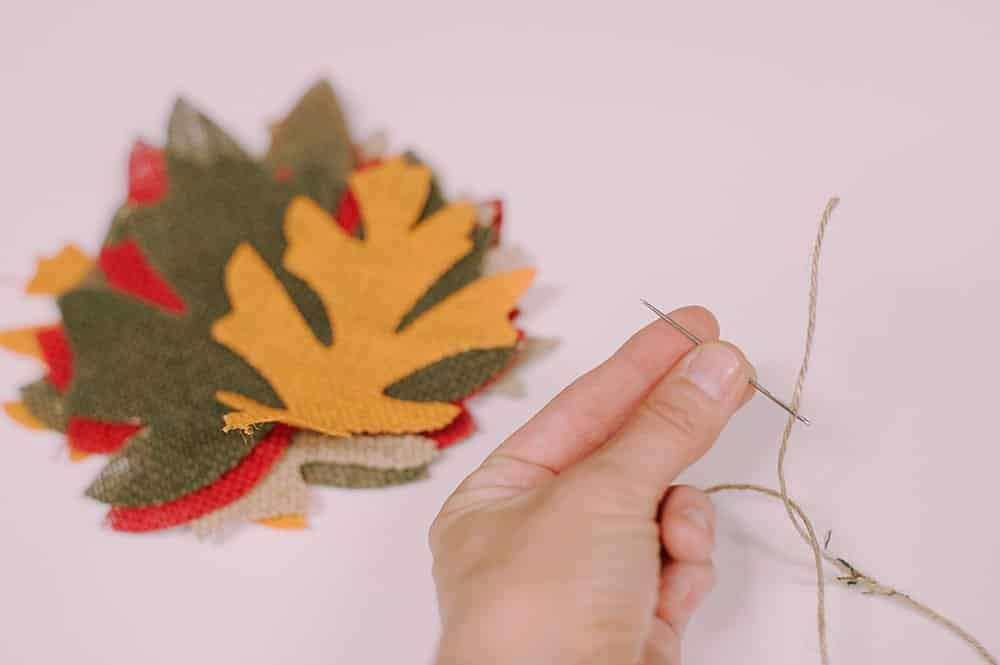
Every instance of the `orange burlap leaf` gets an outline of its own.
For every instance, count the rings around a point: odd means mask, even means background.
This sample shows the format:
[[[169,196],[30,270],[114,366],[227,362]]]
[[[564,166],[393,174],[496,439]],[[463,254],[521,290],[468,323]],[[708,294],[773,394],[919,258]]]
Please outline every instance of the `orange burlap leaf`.
[[[17,401],[3,403],[5,413],[18,424],[31,429],[45,430],[49,428],[34,416],[23,402]]]
[[[44,362],[44,354],[38,339],[38,332],[53,326],[30,326],[0,332],[0,346],[10,351],[35,358]]]
[[[68,447],[69,455],[69,460],[74,463],[80,462],[88,458],[91,454],[85,451],[82,451],[72,447]]]
[[[26,293],[34,295],[47,295],[58,296],[70,290],[79,284],[87,275],[93,264],[92,260],[75,245],[70,244],[66,246],[55,255],[49,258],[43,258],[38,260],[35,274],[26,288]]]
[[[442,359],[469,350],[514,346],[519,335],[507,316],[533,279],[534,271],[527,268],[474,281],[442,301],[399,332],[400,321],[432,284],[470,250],[477,209],[469,204],[448,205],[416,225],[430,190],[430,170],[397,158],[353,174],[350,184],[365,221],[363,241],[346,234],[322,208],[303,196],[293,200],[285,214],[285,233],[289,243],[282,264],[319,294],[336,333],[330,347],[318,341],[274,274],[250,244],[240,244],[225,268],[225,284],[233,311],[214,322],[212,337],[238,354],[266,378],[286,408],[272,408],[227,390],[216,392],[217,400],[239,411],[225,415],[225,429],[247,429],[259,423],[279,422],[336,436],[370,433],[412,433],[438,429],[450,423],[460,411],[451,403],[404,401],[385,396],[384,390],[403,378]]]
[[[293,513],[255,520],[257,523],[270,528],[281,530],[302,530],[308,528],[308,518],[303,514],[297,513]]]

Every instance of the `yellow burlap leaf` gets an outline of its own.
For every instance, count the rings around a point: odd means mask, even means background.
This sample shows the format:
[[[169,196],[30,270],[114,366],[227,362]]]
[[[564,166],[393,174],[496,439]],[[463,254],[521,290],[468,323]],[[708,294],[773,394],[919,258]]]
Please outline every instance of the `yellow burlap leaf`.
[[[26,288],[26,293],[34,295],[46,295],[59,296],[77,286],[86,277],[93,263],[91,259],[75,245],[70,244],[66,246],[55,255],[49,258],[43,258],[38,260],[35,274]]]
[[[465,203],[445,207],[415,226],[427,199],[431,176],[428,168],[398,158],[352,175],[351,184],[365,223],[365,240],[350,237],[315,203],[301,196],[293,201],[286,212],[285,229],[288,245],[282,265],[309,284],[322,300],[335,332],[333,345],[326,346],[317,340],[280,283],[255,250],[247,244],[239,245],[225,268],[225,284],[233,311],[215,322],[211,336],[243,358],[267,379],[286,408],[270,408],[234,392],[218,391],[217,400],[240,411],[225,415],[225,429],[246,429],[260,423],[279,422],[336,436],[370,433],[407,433],[436,430],[450,423],[460,411],[451,403],[403,401],[382,394],[386,387],[439,360],[469,350],[513,346],[518,334],[507,315],[534,278],[534,270],[525,269],[480,279],[455,292],[397,333],[398,323],[430,286],[471,249],[470,231],[475,223],[476,207]]]
[[[23,402],[17,401],[3,403],[4,412],[13,420],[24,427],[32,429],[44,430],[48,429],[45,424],[38,420],[30,411]]]

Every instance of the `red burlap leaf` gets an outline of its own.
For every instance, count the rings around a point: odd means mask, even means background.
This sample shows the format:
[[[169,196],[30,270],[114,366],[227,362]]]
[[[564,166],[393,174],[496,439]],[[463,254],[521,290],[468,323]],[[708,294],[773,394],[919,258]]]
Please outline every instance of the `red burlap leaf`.
[[[348,188],[334,213],[334,217],[338,225],[349,235],[354,236],[361,221],[360,214],[360,210],[357,201],[350,188]]]
[[[73,353],[62,326],[53,326],[38,330],[36,337],[41,348],[45,363],[48,369],[48,381],[60,391],[64,392],[68,388],[73,372]]]
[[[476,424],[470,413],[464,405],[460,401],[457,405],[461,407],[461,412],[450,424],[443,428],[435,431],[426,433],[425,435],[435,440],[439,449],[442,449],[452,445],[466,438],[476,431]]]
[[[139,246],[131,239],[119,243],[103,247],[98,260],[98,265],[111,286],[118,290],[171,312],[182,314],[185,310],[185,304],[172,288],[155,270],[148,262]]]
[[[135,205],[149,205],[159,202],[166,195],[168,187],[168,175],[166,161],[162,150],[139,140],[134,144],[129,157],[128,170],[129,181],[128,186],[128,203]]]
[[[277,425],[254,448],[242,461],[212,484],[193,493],[164,504],[140,507],[113,507],[108,514],[108,522],[112,529],[119,531],[142,532],[165,529],[186,523],[232,503],[246,494],[261,480],[290,445],[293,429],[284,425]]]
[[[293,175],[293,172],[291,168],[286,166],[282,166],[273,169],[272,176],[277,183],[286,183],[290,181]]]
[[[73,416],[69,418],[66,431],[69,446],[75,450],[83,452],[101,454],[113,454],[121,448],[131,435],[142,428],[142,426],[128,423],[108,422]]]
[[[348,235],[355,236],[361,223],[360,209],[357,200],[349,186],[346,190],[333,215],[337,223]],[[356,167],[356,171],[360,171],[380,165],[384,161],[378,158],[375,158],[362,162]]]

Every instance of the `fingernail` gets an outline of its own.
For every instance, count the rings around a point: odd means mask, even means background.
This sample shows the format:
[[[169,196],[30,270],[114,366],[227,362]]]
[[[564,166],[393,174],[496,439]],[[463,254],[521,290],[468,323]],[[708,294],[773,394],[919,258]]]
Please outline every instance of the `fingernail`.
[[[711,528],[708,517],[703,511],[696,508],[688,508],[682,512],[683,518],[705,533],[709,533]]]
[[[741,359],[733,349],[727,345],[718,343],[701,344],[692,351],[685,369],[684,374],[688,380],[713,399],[719,400],[726,396],[734,387],[734,378],[737,374],[742,364]]]
[[[681,517],[704,534],[710,544],[714,547],[715,534],[709,517],[704,511],[697,508],[688,508],[681,513]]]

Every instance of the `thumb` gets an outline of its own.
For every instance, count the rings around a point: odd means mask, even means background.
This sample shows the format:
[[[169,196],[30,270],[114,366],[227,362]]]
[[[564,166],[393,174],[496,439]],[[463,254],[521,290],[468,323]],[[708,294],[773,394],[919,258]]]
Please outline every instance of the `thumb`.
[[[731,344],[720,342],[709,342],[694,347],[672,367],[665,377],[652,389],[619,432],[570,472],[590,488],[600,487],[600,496],[615,495],[620,500],[630,500],[636,503],[635,507],[655,512],[664,494],[678,475],[697,460],[713,445],[724,426],[749,395],[753,370],[741,351]]]

